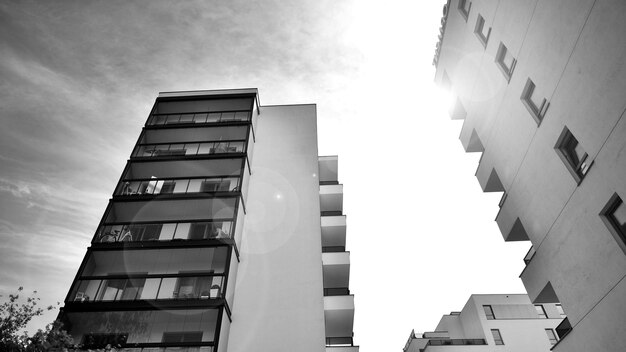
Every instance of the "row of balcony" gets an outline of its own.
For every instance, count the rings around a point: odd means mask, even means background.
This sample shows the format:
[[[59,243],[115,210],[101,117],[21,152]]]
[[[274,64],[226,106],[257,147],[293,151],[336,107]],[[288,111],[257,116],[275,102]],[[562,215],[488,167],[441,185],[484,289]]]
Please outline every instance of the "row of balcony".
[[[174,240],[192,240],[215,239],[232,239],[234,221],[199,222],[182,222],[160,223],[122,224],[103,225],[96,234],[94,241],[96,243],[125,242],[171,241]]]
[[[354,296],[350,294],[349,285],[350,263],[350,253],[345,251],[346,239],[346,218],[343,214],[343,186],[338,183],[337,162],[337,156],[326,156],[318,158],[319,170],[322,251],[322,259],[324,298],[324,309],[326,333],[326,352],[358,352],[358,347],[353,345],[354,301]]]
[[[149,179],[131,180],[125,180],[114,194],[126,196],[139,195],[181,194],[194,193],[231,192],[238,191],[240,186],[238,177],[213,177],[162,179],[154,177]]]
[[[234,141],[209,141],[203,142],[181,143],[139,144],[132,155],[132,157],[148,157],[181,156],[204,155],[218,154],[241,153],[245,152],[246,140],[236,140]]]
[[[69,300],[75,302],[127,301],[146,300],[171,300],[194,299],[214,299],[223,297],[224,276],[206,275],[202,276],[162,277],[107,278],[78,280],[75,284],[75,288],[70,295]]]
[[[167,113],[156,113],[151,115],[148,124],[150,126],[155,126],[176,124],[213,123],[238,122],[251,121],[251,111],[236,111],[210,112],[204,111],[202,112]]]

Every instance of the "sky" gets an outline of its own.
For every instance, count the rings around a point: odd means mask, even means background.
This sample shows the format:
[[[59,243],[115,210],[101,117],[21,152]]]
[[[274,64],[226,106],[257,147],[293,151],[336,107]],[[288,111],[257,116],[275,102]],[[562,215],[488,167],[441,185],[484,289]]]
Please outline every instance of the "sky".
[[[443,314],[460,310],[472,293],[524,293],[519,277],[528,243],[504,243],[495,221],[500,193],[483,193],[474,175],[480,154],[465,154],[458,138],[463,122],[450,120],[447,114],[449,99],[434,83],[433,59],[444,1],[387,0],[245,1],[5,1],[0,2],[0,230],[0,293],[5,295],[22,286],[28,291],[37,290],[43,305],[63,301],[158,92],[165,91],[258,87],[261,105],[317,103],[319,155],[339,155],[339,179],[344,185],[344,212],[348,218],[347,248],[351,253],[351,293],[355,293],[355,341],[363,351],[401,351],[412,329],[432,332]],[[55,319],[58,309],[36,320],[28,327],[32,331]]]

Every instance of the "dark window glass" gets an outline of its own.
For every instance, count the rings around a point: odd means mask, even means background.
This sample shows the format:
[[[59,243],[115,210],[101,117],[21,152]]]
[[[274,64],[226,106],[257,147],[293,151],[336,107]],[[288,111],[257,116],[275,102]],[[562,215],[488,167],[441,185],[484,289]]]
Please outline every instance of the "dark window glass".
[[[195,342],[202,342],[202,331],[196,332],[167,332],[163,334],[162,343],[172,343]]]
[[[487,320],[494,320],[495,318],[492,308],[490,305],[484,305],[483,307]]]
[[[557,142],[556,148],[561,158],[572,175],[576,178],[577,182],[580,182],[589,169],[591,164],[588,160],[588,155],[584,150],[578,141],[570,131],[565,127]]]
[[[491,329],[492,335],[494,339],[496,345],[504,345],[504,343],[501,335],[499,329]]]

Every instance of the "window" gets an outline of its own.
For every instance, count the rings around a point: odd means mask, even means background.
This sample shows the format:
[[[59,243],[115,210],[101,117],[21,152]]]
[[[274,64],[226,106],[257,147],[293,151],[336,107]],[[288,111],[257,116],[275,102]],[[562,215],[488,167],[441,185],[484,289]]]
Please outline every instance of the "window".
[[[601,217],[616,240],[621,248],[626,254],[626,206],[621,198],[619,197],[617,193],[614,193],[600,214]]]
[[[459,0],[459,2],[458,7],[459,11],[465,20],[466,22],[468,19],[471,8],[472,3],[468,0]]]
[[[561,304],[557,304],[555,305],[557,310],[561,317],[566,317],[566,315]]]
[[[129,333],[89,333],[83,335],[82,343],[85,348],[92,349],[103,348],[108,345],[112,345],[113,346],[118,345],[125,344],[128,339]]]
[[[191,332],[164,332],[162,336],[162,343],[182,343],[197,342],[201,342],[203,333],[202,331],[195,331]]]
[[[543,305],[535,305],[535,309],[540,318],[547,319],[547,316],[545,311]]]
[[[546,333],[551,344],[551,345],[555,345],[558,341],[558,339],[553,329],[545,329]]]
[[[508,82],[510,80],[516,65],[517,61],[512,55],[510,51],[501,41],[497,52],[495,61],[498,67],[504,75]]]
[[[487,28],[485,25],[485,20],[479,13],[477,20],[474,32],[484,47],[486,47],[488,42],[491,30],[491,27]]]
[[[537,123],[539,125],[544,117],[549,105],[546,99],[539,96],[536,91],[536,87],[533,81],[529,78],[528,78],[520,98],[525,106]]]
[[[555,146],[557,153],[564,163],[569,171],[578,183],[580,183],[585,175],[588,171],[591,163],[588,159],[588,155],[584,150],[578,141],[569,130],[565,127]]]
[[[501,335],[499,329],[491,329],[491,332],[492,334],[496,345],[504,345],[504,343]]]
[[[495,317],[491,306],[489,305],[483,305],[483,307],[486,317],[487,320],[495,320]]]

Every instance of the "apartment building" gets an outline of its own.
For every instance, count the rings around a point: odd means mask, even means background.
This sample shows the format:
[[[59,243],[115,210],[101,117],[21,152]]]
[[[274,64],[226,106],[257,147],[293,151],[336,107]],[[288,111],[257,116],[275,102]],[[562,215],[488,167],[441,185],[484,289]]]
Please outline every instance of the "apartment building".
[[[86,349],[117,346],[130,351],[232,352],[237,351],[359,351],[353,342],[354,299],[349,290],[349,254],[346,250],[346,219],[343,213],[343,188],[338,182],[338,160],[336,156],[317,157],[316,105],[261,106],[257,89],[225,90],[160,93],[133,150],[67,296],[60,316],[76,342]]]
[[[485,192],[503,192],[496,220],[505,241],[528,241],[530,249],[524,260],[527,264],[520,276],[532,301],[536,303],[561,302],[568,316],[557,330],[561,338],[554,351],[626,351],[626,206],[623,201],[626,197],[626,76],[625,63],[626,2],[618,0],[532,1],[498,0],[449,0],[444,8],[441,31],[433,63],[436,67],[435,81],[453,94],[454,103],[450,117],[463,120],[460,141],[466,151],[482,153],[476,174],[479,184]]]
[[[496,294],[476,295],[471,295],[462,311],[451,313],[442,317],[434,332],[418,334],[412,331],[402,352],[447,352],[451,351],[460,352],[469,351],[476,352],[502,350],[513,352],[548,352],[559,340],[555,329],[565,317],[562,307],[558,304],[532,304],[527,295],[515,294]]]

